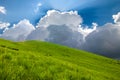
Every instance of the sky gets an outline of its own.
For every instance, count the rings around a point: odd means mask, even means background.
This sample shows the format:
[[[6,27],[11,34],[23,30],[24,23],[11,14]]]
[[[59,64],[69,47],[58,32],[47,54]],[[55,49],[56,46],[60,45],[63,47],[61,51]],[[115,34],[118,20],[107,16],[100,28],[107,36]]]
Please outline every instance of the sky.
[[[0,0],[0,38],[2,38],[15,41],[36,40],[51,42],[62,45],[68,46],[74,48],[80,49],[98,54],[109,57],[117,59],[120,59],[120,0],[68,0]]]
[[[116,14],[119,10],[120,12],[120,0],[99,0],[101,1],[95,0],[68,0],[70,1],[66,0],[35,0],[16,0],[12,1],[8,0],[0,0],[0,6],[4,6],[6,8],[7,12],[5,15],[1,15],[0,13],[0,21],[7,22],[12,23],[10,24],[18,23],[20,20],[25,19],[29,19],[32,24],[35,25],[38,23],[39,19],[45,15],[46,15],[47,11],[53,9],[61,11],[69,11],[73,10],[78,11],[79,15],[81,15],[84,20],[83,24],[84,23],[86,25],[91,25],[92,22],[95,22],[101,25],[105,24],[107,22],[112,22],[111,14]]]

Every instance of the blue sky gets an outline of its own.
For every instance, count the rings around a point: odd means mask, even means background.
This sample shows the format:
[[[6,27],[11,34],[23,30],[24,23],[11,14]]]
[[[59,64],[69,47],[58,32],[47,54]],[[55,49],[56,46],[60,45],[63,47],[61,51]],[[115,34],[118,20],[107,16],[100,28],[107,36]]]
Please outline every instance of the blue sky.
[[[7,14],[0,14],[0,21],[7,22],[8,22],[12,24],[17,23],[21,20],[24,19],[28,19],[34,25],[36,25],[42,16],[43,18],[44,14],[45,16],[47,11],[53,9],[61,11],[67,11],[74,10],[78,11],[79,15],[81,15],[84,21],[82,22],[86,25],[91,25],[92,22],[95,22],[101,25],[105,24],[107,22],[113,22],[112,17],[113,14],[115,14],[120,11],[120,0],[89,0],[59,0],[0,0],[0,6],[4,6],[6,8]]]

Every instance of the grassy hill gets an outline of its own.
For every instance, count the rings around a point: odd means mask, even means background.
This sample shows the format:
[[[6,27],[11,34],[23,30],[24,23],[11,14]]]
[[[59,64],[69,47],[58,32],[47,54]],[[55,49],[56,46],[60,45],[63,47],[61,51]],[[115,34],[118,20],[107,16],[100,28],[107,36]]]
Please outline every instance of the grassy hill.
[[[8,40],[6,40],[0,39],[0,80],[120,80],[120,61],[111,59],[97,55],[87,52],[58,45],[50,43],[37,41],[16,42],[6,41]]]

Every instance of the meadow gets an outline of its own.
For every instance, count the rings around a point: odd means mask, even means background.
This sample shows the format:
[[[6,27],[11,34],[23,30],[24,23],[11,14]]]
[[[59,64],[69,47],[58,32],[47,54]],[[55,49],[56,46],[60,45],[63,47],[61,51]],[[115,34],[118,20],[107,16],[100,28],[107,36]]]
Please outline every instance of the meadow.
[[[71,48],[64,46],[59,45],[51,43],[39,41],[32,41],[14,42],[6,40],[0,39],[0,80],[120,80],[120,61],[112,59],[98,55],[88,52]]]

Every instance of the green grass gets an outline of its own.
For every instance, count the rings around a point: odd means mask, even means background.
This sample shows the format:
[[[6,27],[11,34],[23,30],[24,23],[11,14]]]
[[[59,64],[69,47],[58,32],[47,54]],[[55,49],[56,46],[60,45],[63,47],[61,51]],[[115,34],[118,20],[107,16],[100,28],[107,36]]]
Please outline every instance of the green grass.
[[[120,80],[120,62],[119,60],[115,60],[101,56],[97,55],[87,52],[80,50],[69,48],[67,47],[54,44],[45,42],[35,41],[15,42],[0,39],[0,80]]]

